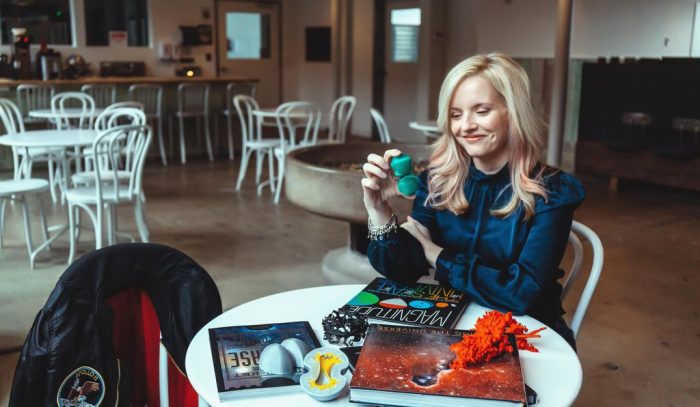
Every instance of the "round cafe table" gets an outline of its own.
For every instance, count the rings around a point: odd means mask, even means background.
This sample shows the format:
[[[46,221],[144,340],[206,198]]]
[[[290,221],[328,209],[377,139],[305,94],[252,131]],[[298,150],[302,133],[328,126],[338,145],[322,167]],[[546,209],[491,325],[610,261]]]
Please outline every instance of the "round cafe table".
[[[59,116],[61,116],[70,119],[77,119],[81,117],[86,115],[82,108],[65,108],[60,112],[55,112],[51,109],[39,109],[31,110],[27,113],[30,117],[44,119],[54,119]],[[104,110],[103,108],[96,108],[92,113],[87,116],[94,118],[99,116]]]
[[[262,324],[308,320],[322,346],[333,346],[323,339],[322,318],[346,303],[366,286],[359,284],[326,286],[289,291],[265,297],[243,304],[225,312],[204,326],[195,336],[189,346],[186,356],[186,373],[195,390],[210,406],[224,406],[228,405],[245,406],[278,405],[284,406],[327,405],[358,405],[349,401],[347,391],[331,402],[319,402],[303,393],[265,398],[254,397],[224,404],[219,401],[208,332],[209,328],[239,325]],[[528,341],[540,350],[536,353],[521,350],[520,356],[525,382],[538,393],[539,400],[538,407],[573,405],[582,385],[582,370],[580,362],[576,354],[563,338],[551,329],[545,329],[539,338]],[[476,304],[470,304],[456,325],[456,329],[472,329],[476,320],[489,309]],[[540,322],[528,316],[518,316],[517,320],[532,330],[543,326]]]

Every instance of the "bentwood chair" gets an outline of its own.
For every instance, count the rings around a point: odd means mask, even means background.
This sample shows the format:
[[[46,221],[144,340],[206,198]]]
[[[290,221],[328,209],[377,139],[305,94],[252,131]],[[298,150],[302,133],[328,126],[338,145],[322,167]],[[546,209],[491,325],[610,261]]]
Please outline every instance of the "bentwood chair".
[[[569,238],[569,244],[573,247],[574,257],[572,265],[568,272],[562,285],[563,288],[561,296],[562,301],[567,297],[570,292],[572,286],[579,276],[584,254],[583,242],[587,242],[591,245],[592,263],[588,278],[571,319],[570,326],[574,335],[574,339],[577,337],[584,317],[602,271],[604,259],[604,250],[601,240],[593,230],[579,222],[573,221]]]
[[[44,109],[51,109],[51,100],[55,94],[55,87],[50,85],[38,84],[19,84],[16,91],[17,97],[17,103],[19,108],[22,113],[23,122],[26,124],[35,123],[47,123],[46,119],[30,117],[29,112],[33,110]]]
[[[328,138],[328,142],[333,143],[342,143],[346,142],[348,128],[356,103],[356,98],[353,96],[342,96],[334,102],[331,108],[329,119]]]
[[[383,143],[391,143],[392,139],[385,121],[382,114],[377,110],[371,107],[370,112],[372,117],[377,127],[379,132],[380,142]]]
[[[90,95],[95,101],[95,106],[98,108],[104,108],[115,103],[116,101],[116,85],[112,84],[86,84],[81,87],[81,91]]]
[[[227,84],[225,95],[224,106],[219,112],[223,116],[226,123],[228,147],[228,154],[230,162],[234,160],[234,150],[233,130],[234,126],[233,122],[237,117],[237,113],[234,106],[233,99],[235,95],[246,95],[255,98],[256,83],[251,82],[231,82]],[[218,132],[219,128],[218,121],[218,115],[216,115],[215,134],[215,140],[219,140]]]
[[[201,121],[204,121],[204,134],[209,161],[213,161],[212,141],[211,139],[209,115],[209,103],[210,85],[203,83],[181,83],[178,87],[178,110],[173,114],[178,118],[179,127],[180,147],[181,163],[186,165],[185,119],[190,118],[195,119],[197,127],[197,136],[201,135]]]
[[[107,219],[108,242],[113,244],[116,219],[116,206],[127,203],[134,204],[134,215],[141,241],[148,242],[149,234],[144,215],[142,195],[142,178],[146,155],[152,136],[150,127],[142,125],[134,126],[117,126],[100,133],[95,140],[92,147],[95,158],[94,179],[91,184],[73,187],[65,193],[68,204],[70,248],[68,263],[72,263],[75,254],[77,218],[76,213],[80,208],[89,215],[95,230],[96,249],[103,247],[103,218]],[[129,176],[121,175],[125,173]]]
[[[13,156],[14,178],[16,179],[32,177],[33,162],[47,162],[50,192],[53,202],[57,202],[57,196],[55,188],[55,162],[60,161],[63,154],[63,148],[57,148],[35,147],[29,148],[18,148],[12,147]],[[0,98],[0,109],[3,113],[2,120],[6,133],[21,133],[25,131],[24,123],[20,111],[16,105],[8,99]]]
[[[273,164],[274,156],[274,149],[280,145],[279,139],[266,139],[262,137],[262,120],[258,120],[252,112],[259,110],[259,106],[257,102],[253,97],[241,94],[233,96],[233,105],[237,113],[241,128],[242,142],[242,146],[241,161],[235,190],[239,191],[246,174],[247,169],[251,156],[255,153],[256,163],[255,179],[258,196],[262,189],[261,178],[263,161],[267,157],[268,161],[270,181],[270,186],[274,193],[274,183],[272,179],[274,172]]]
[[[129,87],[129,98],[142,104],[145,113],[150,125],[155,129],[157,124],[157,128],[158,140],[162,164],[167,166],[167,158],[164,143],[163,120],[163,109],[162,104],[163,88],[161,85],[149,84],[134,84]]]
[[[318,138],[318,132],[322,115],[320,107],[315,104],[310,102],[297,101],[284,103],[276,109],[276,118],[280,141],[280,145],[274,149],[274,153],[277,164],[277,173],[275,181],[277,184],[275,188],[274,202],[278,203],[280,198],[283,180],[284,180],[287,153],[295,149],[316,145]],[[302,130],[301,138],[297,139],[297,134],[298,130]]]

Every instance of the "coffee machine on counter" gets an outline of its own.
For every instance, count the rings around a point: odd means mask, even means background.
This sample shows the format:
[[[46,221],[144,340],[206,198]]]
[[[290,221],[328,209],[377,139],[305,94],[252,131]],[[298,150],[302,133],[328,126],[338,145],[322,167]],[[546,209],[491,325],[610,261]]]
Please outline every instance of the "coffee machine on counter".
[[[32,42],[32,37],[26,34],[26,28],[12,28],[11,31],[15,40],[13,48],[14,54],[12,57],[12,66],[14,70],[14,75],[15,79],[28,79],[32,77],[32,72],[30,52],[30,46]]]

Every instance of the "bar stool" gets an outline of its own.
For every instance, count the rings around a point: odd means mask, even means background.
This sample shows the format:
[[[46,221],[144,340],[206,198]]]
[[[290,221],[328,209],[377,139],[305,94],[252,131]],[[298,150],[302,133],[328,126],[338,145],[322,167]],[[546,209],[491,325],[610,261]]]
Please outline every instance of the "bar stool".
[[[22,114],[23,121],[25,124],[36,123],[47,123],[46,119],[30,117],[29,112],[33,110],[42,109],[51,109],[51,100],[55,94],[55,87],[50,85],[38,84],[20,84],[17,88],[16,92],[17,96],[17,104]]]
[[[163,88],[161,85],[149,84],[132,84],[129,88],[129,99],[141,103],[144,108],[144,112],[150,125],[156,129],[155,122],[157,122],[159,149],[163,166],[167,165],[167,159],[164,145],[162,107],[162,102]]]
[[[95,100],[95,104],[96,108],[104,108],[115,103],[116,101],[116,86],[113,84],[87,84],[82,86],[80,90],[85,93],[89,94]]]
[[[233,121],[237,114],[233,102],[234,95],[246,95],[255,98],[256,85],[252,82],[231,82],[227,84],[224,103],[222,108],[219,113],[225,117],[227,128],[228,146],[229,160],[233,162],[234,158],[233,125]],[[215,132],[215,138],[218,142],[219,138],[218,131],[219,127],[218,122],[219,115],[216,115]]]
[[[205,139],[209,161],[213,161],[213,156],[210,132],[209,115],[209,99],[210,87],[208,84],[196,83],[181,83],[178,87],[178,110],[173,114],[178,118],[179,126],[181,163],[186,165],[185,129],[184,127],[186,118],[195,118],[197,127],[197,134],[201,134],[201,121],[203,118],[205,129]],[[172,120],[169,124],[172,135]]]

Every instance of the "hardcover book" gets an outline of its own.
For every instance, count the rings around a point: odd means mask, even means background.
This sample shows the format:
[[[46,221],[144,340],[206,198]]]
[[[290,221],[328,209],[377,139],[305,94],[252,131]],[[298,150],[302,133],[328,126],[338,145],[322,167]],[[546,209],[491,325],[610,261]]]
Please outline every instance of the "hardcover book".
[[[302,347],[309,351],[320,346],[319,342],[308,322],[300,321],[272,324],[224,327],[209,329],[210,342],[215,373],[220,400],[225,401],[249,397],[259,397],[302,392],[299,380],[304,371],[303,363],[298,363],[299,359],[303,360],[304,355],[294,355],[295,349],[286,350],[284,346],[291,341],[298,353],[303,353]],[[269,356],[262,356],[269,361],[262,360],[269,366],[276,366],[271,373],[261,368],[261,354],[266,347],[273,344],[282,344],[282,346],[274,345],[270,347],[271,352],[267,352]]]
[[[350,384],[350,401],[371,404],[430,407],[435,406],[526,406],[526,394],[517,349],[512,353],[507,352],[487,362],[463,368],[451,369],[450,364],[456,355],[450,350],[450,345],[461,341],[464,334],[470,334],[470,331],[448,330],[379,324],[370,326]]]
[[[380,277],[375,279],[345,305],[341,307],[347,312],[359,313],[367,316],[370,323],[404,324],[438,328],[453,328],[459,318],[467,307],[469,300],[464,293],[455,289],[436,285],[420,283],[404,284]]]

